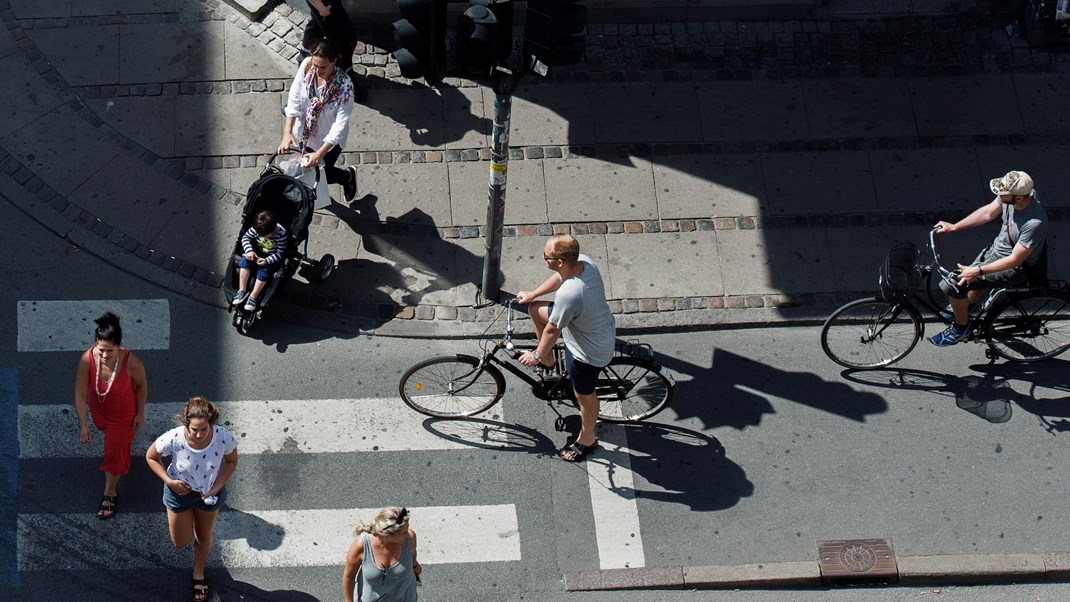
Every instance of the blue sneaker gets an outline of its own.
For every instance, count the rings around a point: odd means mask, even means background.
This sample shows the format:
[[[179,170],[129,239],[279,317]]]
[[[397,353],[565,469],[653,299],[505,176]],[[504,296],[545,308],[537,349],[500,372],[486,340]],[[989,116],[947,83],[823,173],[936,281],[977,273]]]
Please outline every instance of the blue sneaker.
[[[980,313],[982,303],[975,303],[968,306],[968,311],[970,318],[976,318]],[[949,303],[938,314],[946,320],[953,320],[954,318],[952,307]]]
[[[948,326],[945,330],[929,339],[932,344],[938,346],[943,347],[953,345],[965,339],[971,330],[971,323],[964,326],[959,326],[955,324]]]

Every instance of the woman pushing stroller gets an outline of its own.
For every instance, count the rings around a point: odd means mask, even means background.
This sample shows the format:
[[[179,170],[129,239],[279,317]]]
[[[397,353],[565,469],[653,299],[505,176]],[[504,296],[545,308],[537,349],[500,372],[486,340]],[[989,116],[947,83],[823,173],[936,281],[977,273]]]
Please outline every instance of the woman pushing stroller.
[[[351,166],[344,170],[335,166],[348,137],[348,122],[354,106],[354,90],[350,78],[335,66],[341,55],[337,48],[330,40],[324,39],[309,48],[310,56],[302,61],[290,89],[284,112],[286,118],[278,153],[283,155],[292,147],[300,148],[303,155],[301,162],[304,167],[317,167],[322,161],[328,184],[342,184],[346,201],[351,202],[356,195],[356,169]]]

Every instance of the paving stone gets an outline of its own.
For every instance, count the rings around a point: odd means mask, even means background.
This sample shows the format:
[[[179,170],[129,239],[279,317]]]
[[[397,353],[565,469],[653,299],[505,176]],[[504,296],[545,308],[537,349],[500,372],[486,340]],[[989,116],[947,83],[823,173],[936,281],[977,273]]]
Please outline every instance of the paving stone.
[[[810,131],[814,137],[829,138],[916,137],[918,133],[906,80],[897,78],[889,79],[873,79],[855,80],[827,79],[803,80],[803,88],[807,111],[807,119]]]
[[[660,217],[664,219],[692,218],[714,216],[755,215],[761,213],[761,206],[766,197],[765,185],[760,158],[754,155],[671,155],[656,158],[653,163],[654,186]]]
[[[505,224],[537,224],[547,222],[547,201],[542,161],[515,161],[508,164],[508,169],[505,217]],[[488,161],[448,163],[451,211],[453,225],[485,225],[487,218],[487,212],[490,165]]]
[[[513,96],[511,113],[510,144],[516,146],[540,146],[560,144],[590,144],[596,142],[594,122],[594,107],[591,103],[590,87],[586,85],[540,85],[520,85]],[[483,88],[484,102],[487,118],[493,118],[494,96],[490,90]]]
[[[603,274],[609,273],[609,296],[613,298],[655,298],[660,296],[723,295],[724,291],[720,270],[709,269],[711,265],[717,265],[719,260],[717,241],[713,233],[694,232],[690,233],[661,233],[638,236],[625,234],[606,236],[607,254],[609,258],[608,269],[603,267]]]
[[[775,153],[762,155],[763,172],[766,176],[767,201],[763,205],[764,215],[793,214],[817,214],[873,211],[876,207],[876,199],[872,179],[872,171],[867,156],[863,153],[839,151],[819,153]]]
[[[805,100],[800,81],[753,81],[749,82],[703,82],[695,84],[702,129],[705,141],[738,140],[789,140],[809,137],[805,111]]]
[[[831,255],[825,232],[820,229],[772,229],[768,230],[732,230],[716,232],[724,290],[726,295],[746,295],[751,294],[817,292],[828,290],[833,275]]]
[[[171,157],[175,155],[175,97],[151,96],[130,97],[87,100],[86,105],[98,116],[121,135],[130,139],[161,157]],[[145,115],[153,115],[154,119],[146,119]]]
[[[5,89],[5,99],[8,109],[8,118],[0,122],[0,137],[19,129],[51,111],[61,104],[60,100],[49,86],[33,71],[19,52],[0,59],[0,68],[5,73],[8,84]]]
[[[657,218],[657,208],[654,195],[651,163],[645,159],[631,157],[621,159],[619,163],[590,158],[562,159],[544,159],[548,213],[551,222],[583,222],[622,219],[640,220]]]
[[[174,124],[177,132],[183,132],[175,138],[175,151],[179,156],[200,155],[233,155],[238,154],[253,155],[271,152],[278,144],[283,119],[280,109],[284,101],[284,94],[276,92],[264,92],[232,95],[194,95],[180,96],[176,99]]]
[[[33,126],[23,128],[0,138],[0,143],[31,171],[62,195],[67,196],[80,184],[92,175],[120,151],[96,129],[90,126],[79,116],[64,108],[58,108],[51,113],[48,119],[35,122]]]
[[[1025,131],[1015,93],[1013,80],[1010,76],[992,77],[977,77],[929,78],[910,81],[911,98],[916,116],[919,136],[971,135],[981,132],[989,134],[1020,134]],[[984,98],[984,102],[976,102],[976,98]]]
[[[117,26],[97,26],[95,27],[69,27],[61,29],[35,30],[27,33],[33,42],[41,51],[67,84],[74,86],[113,84],[119,82],[120,30]]]
[[[224,62],[224,22],[198,22],[177,24],[167,23],[124,26],[121,30],[121,50],[119,64],[122,83],[137,83],[221,80],[226,77]]]

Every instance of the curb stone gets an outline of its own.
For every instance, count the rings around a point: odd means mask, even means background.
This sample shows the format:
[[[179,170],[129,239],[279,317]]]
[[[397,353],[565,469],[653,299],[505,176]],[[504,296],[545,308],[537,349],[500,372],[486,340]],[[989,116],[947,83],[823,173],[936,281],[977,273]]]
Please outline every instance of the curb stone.
[[[823,587],[819,562],[811,561],[719,566],[678,566],[613,569],[564,573],[564,587],[566,591],[598,591],[644,589],[793,589]],[[1070,552],[1045,552],[1039,553],[903,556],[897,556],[899,586],[966,585],[983,585],[1066,581],[1070,576]]]

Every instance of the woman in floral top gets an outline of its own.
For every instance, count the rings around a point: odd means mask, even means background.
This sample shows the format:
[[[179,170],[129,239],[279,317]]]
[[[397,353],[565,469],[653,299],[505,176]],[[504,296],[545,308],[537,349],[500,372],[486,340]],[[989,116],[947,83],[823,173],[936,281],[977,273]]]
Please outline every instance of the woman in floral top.
[[[302,61],[291,87],[284,113],[286,118],[278,153],[286,153],[291,145],[302,149],[302,165],[313,168],[323,162],[327,183],[343,185],[346,201],[351,202],[356,194],[356,168],[339,169],[335,164],[345,145],[348,134],[349,120],[354,104],[354,93],[351,79],[335,66],[341,54],[332,42],[324,38],[310,49],[310,56]]]
[[[151,470],[164,482],[163,501],[167,511],[171,540],[176,549],[182,549],[194,540],[193,598],[196,601],[208,600],[209,588],[204,572],[212,544],[212,533],[219,506],[225,497],[223,487],[232,475],[237,465],[237,441],[229,431],[215,424],[220,416],[217,407],[202,396],[195,396],[189,400],[183,409],[176,417],[179,426],[161,435],[147,450],[146,459]],[[163,464],[163,457],[172,457],[168,467]]]

